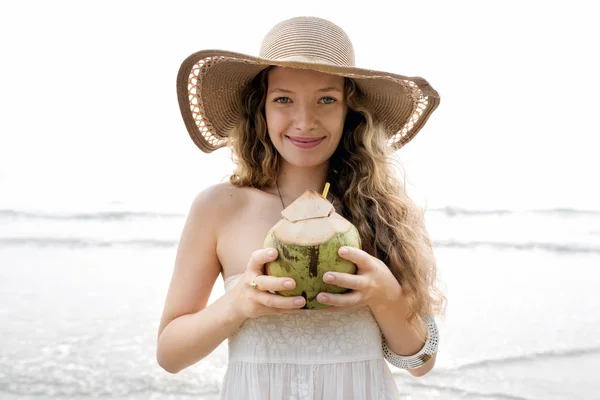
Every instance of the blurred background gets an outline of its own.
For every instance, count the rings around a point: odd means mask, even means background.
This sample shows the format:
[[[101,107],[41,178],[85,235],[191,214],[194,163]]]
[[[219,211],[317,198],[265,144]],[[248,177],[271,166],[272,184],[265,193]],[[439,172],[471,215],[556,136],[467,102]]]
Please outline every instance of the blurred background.
[[[322,16],[343,27],[354,43],[358,66],[426,78],[440,93],[443,101],[418,136],[399,153],[411,193],[427,210],[427,223],[436,247],[440,280],[449,300],[446,318],[440,321],[441,345],[435,370],[419,379],[392,367],[404,399],[600,399],[600,388],[593,375],[600,367],[600,315],[599,311],[600,257],[599,123],[596,114],[600,84],[597,48],[600,29],[592,2],[516,1],[492,2],[465,1],[389,2],[375,0],[365,3],[306,1],[292,5],[280,2],[22,1],[0,3],[1,59],[0,82],[0,399],[216,399],[227,362],[226,342],[205,359],[176,375],[167,374],[155,363],[156,333],[172,270],[178,238],[193,197],[203,188],[221,181],[233,170],[227,148],[206,156],[194,146],[180,117],[174,83],[180,63],[192,52],[210,47],[257,55],[263,35],[280,20],[299,15]],[[223,293],[223,281],[217,281],[211,302]]]

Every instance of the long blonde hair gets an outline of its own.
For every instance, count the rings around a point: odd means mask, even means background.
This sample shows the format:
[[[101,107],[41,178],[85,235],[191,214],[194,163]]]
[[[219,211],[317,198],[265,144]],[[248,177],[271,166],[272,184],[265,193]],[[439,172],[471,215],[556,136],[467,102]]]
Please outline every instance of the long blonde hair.
[[[330,190],[337,212],[356,226],[360,234],[364,251],[384,262],[398,281],[409,304],[409,322],[417,315],[442,315],[446,300],[441,290],[436,287],[436,263],[431,242],[424,221],[424,213],[407,194],[405,185],[396,177],[392,168],[392,151],[388,145],[386,133],[370,112],[353,80],[345,77],[345,95],[349,109],[340,143],[330,160],[327,181],[331,183]],[[268,73],[272,67],[264,70],[250,83],[242,97],[243,114],[238,124],[230,134],[230,144],[236,168],[230,178],[232,185],[239,187],[251,186],[261,189],[275,184],[280,160],[280,156],[269,137],[264,113]]]

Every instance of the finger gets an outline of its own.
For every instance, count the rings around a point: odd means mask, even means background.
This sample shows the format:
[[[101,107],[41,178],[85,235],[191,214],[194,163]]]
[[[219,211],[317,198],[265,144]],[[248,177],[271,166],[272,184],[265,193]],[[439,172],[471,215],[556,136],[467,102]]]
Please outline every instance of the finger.
[[[295,309],[303,307],[305,304],[305,299],[301,296],[287,297],[262,291],[255,291],[253,295],[254,300],[262,304],[267,307],[271,308],[284,309]]]
[[[285,277],[279,277],[264,275],[259,275],[254,279],[254,283],[258,286],[255,288],[264,291],[277,291],[288,290],[292,289],[296,287],[296,283],[294,279]]]
[[[347,307],[353,306],[359,304],[362,298],[360,292],[356,291],[353,291],[342,294],[319,293],[316,300],[320,303],[330,305],[332,306]]]
[[[358,290],[363,290],[368,287],[370,280],[364,275],[356,275],[347,273],[328,271],[323,276],[323,281],[326,283],[349,289]]]
[[[374,260],[372,256],[366,252],[361,249],[351,247],[347,246],[341,246],[338,251],[339,256],[343,258],[356,264],[358,268],[363,268],[361,269],[369,268],[374,266]]]
[[[265,264],[276,259],[278,255],[277,249],[271,248],[266,248],[264,249],[260,249],[253,252],[247,265],[247,269],[257,273],[262,275]]]

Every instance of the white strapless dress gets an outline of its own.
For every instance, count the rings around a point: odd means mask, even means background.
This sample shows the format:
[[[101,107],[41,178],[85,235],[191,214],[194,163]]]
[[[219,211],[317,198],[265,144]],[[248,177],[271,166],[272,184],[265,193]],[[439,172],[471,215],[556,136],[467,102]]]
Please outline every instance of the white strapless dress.
[[[368,307],[358,307],[339,311],[315,310],[300,310],[246,320],[238,330],[228,338],[229,353],[228,366],[221,389],[221,399],[247,400],[362,399],[374,400],[397,399],[399,394],[391,372],[383,356],[381,332],[375,319]],[[229,290],[241,275],[235,275],[225,280],[225,290]]]

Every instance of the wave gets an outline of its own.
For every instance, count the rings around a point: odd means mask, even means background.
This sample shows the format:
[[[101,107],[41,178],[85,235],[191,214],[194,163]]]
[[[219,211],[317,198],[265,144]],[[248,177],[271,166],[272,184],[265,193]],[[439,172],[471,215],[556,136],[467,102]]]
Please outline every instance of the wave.
[[[600,355],[600,346],[596,347],[573,348],[569,349],[556,349],[531,353],[522,355],[511,356],[495,359],[482,360],[469,363],[463,364],[453,369],[453,371],[461,371],[479,368],[483,368],[499,366],[548,359],[576,357],[586,355]]]
[[[467,241],[445,240],[433,240],[434,247],[443,248],[453,248],[472,249],[482,247],[486,247],[499,250],[509,250],[532,251],[538,250],[559,253],[569,253],[600,254],[600,246],[588,245],[583,245],[571,243],[534,242],[504,242],[482,241]]]
[[[403,386],[407,386],[412,387],[430,390],[437,390],[441,398],[444,398],[443,394],[445,393],[459,396],[464,399],[482,399],[505,400],[532,400],[528,397],[525,397],[508,394],[507,393],[495,392],[486,393],[479,391],[460,388],[447,385],[436,384],[429,382],[418,382],[417,380],[411,379],[412,380],[403,382]]]
[[[148,212],[122,211],[106,211],[83,213],[57,213],[30,211],[10,210],[0,210],[0,218],[21,219],[50,220],[99,220],[103,221],[140,219],[157,218],[183,218],[186,214],[172,213]]]
[[[14,247],[18,246],[42,248],[52,247],[73,248],[98,248],[121,247],[167,248],[176,246],[178,242],[173,240],[140,239],[122,240],[105,240],[78,238],[30,237],[23,237],[21,238],[0,238],[0,247]]]
[[[440,398],[456,396],[467,399],[492,399],[515,400],[527,400],[532,399],[522,394],[509,393],[501,388],[492,386],[488,387],[483,384],[478,387],[463,387],[463,379],[466,371],[475,370],[493,371],[500,367],[513,364],[524,364],[534,361],[547,361],[559,358],[572,358],[587,355],[600,355],[600,346],[592,347],[563,349],[543,351],[521,355],[508,356],[503,358],[482,360],[464,364],[451,368],[437,366],[430,373],[428,380],[422,381],[408,378],[405,373],[393,371],[396,380],[402,382],[401,387],[435,390]]]
[[[179,240],[142,238],[124,239],[120,240],[77,237],[0,237],[0,247],[34,247],[93,248],[126,247],[163,248],[176,247]],[[520,243],[473,241],[433,240],[434,248],[448,248],[471,249],[482,247],[486,247],[497,250],[542,251],[571,254],[600,254],[600,246],[586,246],[574,244],[530,242]]]
[[[437,208],[432,208],[427,210],[428,212],[445,214],[444,215],[449,217],[468,216],[502,216],[516,214],[539,214],[544,215],[565,217],[566,216],[600,216],[600,210],[591,210],[567,208],[536,209],[524,210],[498,209],[468,209],[457,207],[447,206],[449,207]]]
[[[64,212],[29,211],[25,210],[7,209],[0,209],[0,218],[14,219],[59,220],[99,220],[103,221],[139,219],[148,218],[183,218],[187,215],[183,213],[153,212],[123,211],[107,211],[85,212],[74,213]],[[574,216],[600,216],[600,210],[591,210],[564,208],[524,210],[496,209],[484,210],[486,209],[469,209],[457,207],[445,207],[443,208],[432,208],[427,210],[428,213],[437,214],[442,214],[448,217],[455,217],[498,216],[532,214],[536,214],[561,217]]]

